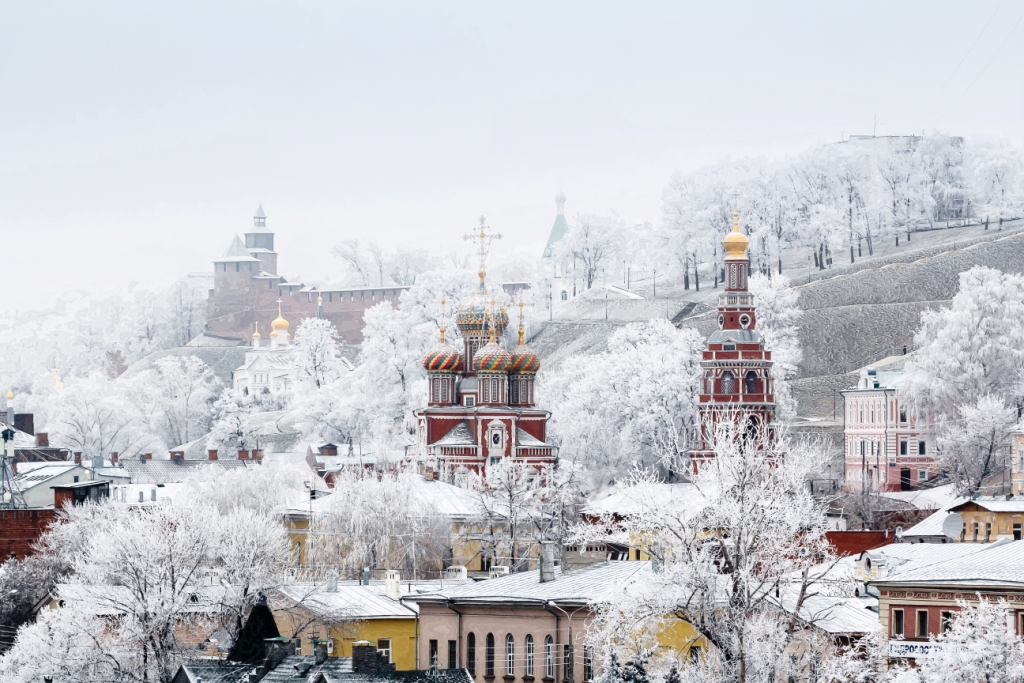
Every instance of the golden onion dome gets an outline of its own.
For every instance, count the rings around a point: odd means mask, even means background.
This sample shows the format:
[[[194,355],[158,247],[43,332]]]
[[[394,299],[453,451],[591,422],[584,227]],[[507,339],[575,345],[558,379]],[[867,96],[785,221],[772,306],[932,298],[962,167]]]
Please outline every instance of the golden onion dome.
[[[287,338],[289,325],[288,321],[284,319],[281,310],[281,301],[279,298],[278,303],[279,314],[277,318],[271,322],[271,326],[272,330],[271,337],[276,337],[281,336],[282,331],[284,333],[284,337]]]
[[[258,320],[255,324],[255,330],[251,338],[257,340],[261,339],[261,336],[258,329]]]
[[[734,222],[732,231],[724,238],[723,243],[726,253],[726,259],[741,259],[745,258],[749,242],[747,237],[739,231],[738,218],[738,212],[733,211]]]

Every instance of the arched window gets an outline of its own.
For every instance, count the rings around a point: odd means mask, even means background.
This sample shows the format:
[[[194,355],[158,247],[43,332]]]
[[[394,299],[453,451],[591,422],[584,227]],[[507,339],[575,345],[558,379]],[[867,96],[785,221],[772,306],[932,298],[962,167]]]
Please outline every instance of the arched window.
[[[527,634],[525,638],[526,653],[525,668],[525,675],[530,677],[534,676],[534,640],[532,635]]]
[[[552,636],[549,635],[545,637],[545,650],[544,654],[545,658],[545,676],[548,678],[554,678],[555,673],[554,652],[554,645]]]
[[[505,641],[505,656],[506,660],[505,667],[505,676],[514,676],[515,668],[515,649],[514,638],[512,634],[507,634]]]
[[[757,394],[757,374],[752,370],[746,374],[745,381],[745,393],[750,394]]]
[[[732,372],[727,370],[728,371],[723,372],[721,378],[721,393],[726,394],[731,394],[735,393],[735,378]]]
[[[492,633],[488,633],[486,637],[485,660],[485,676],[494,677],[495,644],[494,637]]]
[[[705,382],[704,393],[709,394],[714,394],[714,373],[710,370],[705,373]]]
[[[476,656],[476,641],[474,633],[470,632],[467,637],[467,668],[471,676],[475,676],[476,670],[475,660]]]

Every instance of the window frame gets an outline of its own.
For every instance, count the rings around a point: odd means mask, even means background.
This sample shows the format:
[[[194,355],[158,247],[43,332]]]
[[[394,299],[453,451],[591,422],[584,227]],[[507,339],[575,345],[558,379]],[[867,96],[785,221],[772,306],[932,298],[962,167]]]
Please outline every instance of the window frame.
[[[554,642],[551,635],[547,635],[544,642],[545,648],[544,654],[545,656],[545,678],[554,679],[555,675],[555,667]]]
[[[533,637],[530,633],[525,636],[525,676],[532,677],[534,676],[534,652],[535,646]]]
[[[505,676],[510,677],[514,677],[515,673],[515,640],[513,634],[507,633],[505,640]]]
[[[454,669],[458,668],[458,652],[457,641],[449,639],[448,642],[448,669]]]
[[[485,677],[494,677],[495,641],[493,633],[488,633],[486,637],[485,646]]]
[[[921,638],[928,638],[929,622],[929,609],[917,609],[915,616],[915,629],[916,637]]]
[[[475,662],[476,656],[476,638],[474,632],[470,632],[467,636],[467,656],[466,667],[471,676],[475,677],[476,671],[476,666]]]
[[[392,638],[377,638],[377,652],[380,654],[384,654],[388,663],[392,662],[391,656],[392,656]],[[386,647],[381,646],[382,643],[386,643]]]
[[[893,637],[905,637],[905,611],[901,608],[894,608],[892,611],[892,617],[891,632]]]

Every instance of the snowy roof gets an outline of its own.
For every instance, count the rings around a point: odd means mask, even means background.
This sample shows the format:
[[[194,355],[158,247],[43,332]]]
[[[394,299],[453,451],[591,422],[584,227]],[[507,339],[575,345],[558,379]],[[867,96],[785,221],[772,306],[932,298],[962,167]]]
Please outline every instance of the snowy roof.
[[[588,604],[600,600],[614,591],[618,591],[636,579],[639,573],[651,573],[651,563],[644,561],[613,561],[595,565],[564,574],[561,567],[555,567],[555,580],[541,583],[538,570],[527,571],[465,585],[431,594],[407,597],[407,601],[432,602],[442,602],[448,600],[459,602],[494,603],[538,603],[553,601]]]
[[[338,585],[335,591],[329,591],[325,587],[308,584],[296,584],[280,587],[279,591],[293,601],[298,603],[316,615],[338,619],[409,619],[417,617],[417,610],[385,595],[385,587],[381,585]]]
[[[414,493],[421,501],[430,506],[439,513],[452,517],[469,517],[477,514],[480,510],[480,503],[474,493],[466,489],[438,480],[427,481],[422,477],[415,475],[411,475],[412,486]]]
[[[516,440],[518,445],[523,446],[537,447],[538,446],[548,446],[550,445],[538,439],[517,426],[516,431]]]
[[[904,531],[904,537],[945,537],[942,527],[944,521],[950,512],[950,509],[957,506],[967,499],[959,498],[948,505],[940,509],[917,524]]]
[[[259,262],[259,259],[252,256],[246,247],[244,242],[237,234],[233,241],[225,251],[221,258],[213,260],[216,262]]]
[[[869,608],[876,600],[857,597],[843,597],[820,595],[811,595],[806,597],[797,615],[802,620],[828,633],[836,635],[854,635],[872,633],[880,630],[878,615]],[[791,613],[795,610],[797,591],[791,591],[783,595],[780,601],[782,608]]]
[[[704,495],[691,483],[645,483],[638,486],[623,489],[587,503],[582,511],[587,514],[598,515],[625,515],[636,514],[648,509],[653,505],[660,508],[676,507],[680,509],[689,509],[692,513],[704,508]]]
[[[56,477],[77,469],[87,472],[86,468],[73,463],[61,464],[57,464],[43,463],[44,466],[35,468],[28,472],[16,475],[14,480],[18,487],[23,491],[46,483]]]
[[[567,222],[563,212],[557,214],[548,238],[542,257],[546,258],[554,255],[554,245],[562,239],[568,230]]]
[[[859,556],[858,560],[866,557],[872,561],[876,567],[884,560],[886,567],[886,578],[903,575],[904,573],[914,571],[977,552],[982,547],[992,547],[975,544],[951,543],[947,544],[929,543],[896,543],[866,551]]]
[[[475,445],[476,443],[470,426],[466,420],[457,424],[440,439],[431,445],[438,445],[442,446],[455,445]]]
[[[130,475],[132,483],[158,484],[162,483],[181,482],[198,467],[211,467],[228,468],[247,467],[245,460],[192,460],[176,461],[159,459],[142,461],[132,457],[121,462],[123,468]]]
[[[960,500],[955,504],[947,508],[950,512],[954,512],[971,503],[975,504],[985,510],[992,512],[1024,512],[1024,496],[1011,498],[1007,499],[1007,496],[982,496],[966,500]]]
[[[945,546],[934,544],[916,544],[914,547],[932,545],[936,547],[968,547],[972,552],[961,553],[944,561],[919,564],[879,580],[874,583],[933,583],[963,585],[990,585],[1024,586],[1024,542],[1002,541],[990,544],[950,544]]]
[[[762,339],[760,334],[757,330],[743,329],[728,329],[726,330],[717,330],[711,334],[708,339],[708,343],[723,343],[727,342],[742,343],[759,343]]]
[[[916,508],[924,510],[933,509],[947,509],[959,499],[953,494],[953,484],[949,484],[929,489],[910,491],[880,492],[881,497],[907,502]]]

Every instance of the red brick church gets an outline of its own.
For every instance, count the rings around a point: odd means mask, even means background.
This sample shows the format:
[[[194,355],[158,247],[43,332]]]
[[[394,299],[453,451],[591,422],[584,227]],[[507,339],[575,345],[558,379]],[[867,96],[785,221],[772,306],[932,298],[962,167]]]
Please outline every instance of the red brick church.
[[[423,359],[428,375],[428,406],[417,412],[420,455],[437,469],[452,483],[458,483],[470,472],[486,475],[487,468],[507,458],[535,467],[538,479],[546,467],[556,462],[556,449],[546,442],[549,412],[535,407],[534,382],[541,365],[538,357],[525,343],[521,318],[517,345],[509,351],[502,347],[501,339],[509,324],[508,313],[486,286],[484,264],[487,242],[491,237],[482,226],[479,233],[473,237],[481,242],[481,262],[479,290],[459,307],[455,319],[461,351],[447,341],[445,327],[441,328],[439,343]]]
[[[718,329],[708,338],[701,363],[702,381],[699,402],[699,430],[690,456],[696,468],[702,460],[714,457],[712,442],[716,426],[723,419],[744,419],[748,433],[774,429],[775,402],[771,370],[773,361],[761,335],[756,329],[756,312],[753,295],[748,292],[749,260],[747,256],[748,238],[739,231],[738,214],[734,212],[734,228],[723,240],[725,251],[725,292],[718,297]]]

